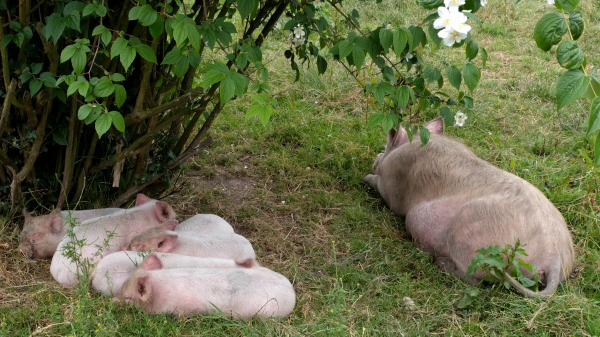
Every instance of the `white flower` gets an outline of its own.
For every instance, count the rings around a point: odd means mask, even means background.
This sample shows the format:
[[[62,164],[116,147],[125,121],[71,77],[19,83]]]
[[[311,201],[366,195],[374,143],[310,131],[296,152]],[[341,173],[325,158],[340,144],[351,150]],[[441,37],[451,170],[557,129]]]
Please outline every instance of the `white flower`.
[[[434,21],[434,28],[438,29],[442,29],[448,27],[454,22],[458,22],[462,23],[466,22],[467,18],[464,14],[460,12],[456,9],[449,9],[445,7],[439,7],[438,12],[439,18]]]
[[[296,38],[300,38],[304,36],[305,34],[305,33],[302,26],[298,25],[293,31],[293,33]]]
[[[453,22],[451,26],[454,31],[464,34],[466,34],[471,30],[471,26],[465,23],[455,22]]]
[[[320,0],[315,0],[314,2],[314,6],[317,7],[321,7],[323,4],[324,3]]]
[[[303,37],[299,38],[296,38],[292,39],[292,41],[295,47],[298,47],[305,43],[305,38]]]
[[[281,201],[282,204],[285,204],[285,201]]]
[[[386,29],[391,29],[392,27],[392,26],[389,22],[386,26]]]
[[[455,124],[453,125],[461,127],[463,126],[467,118],[468,120],[468,116],[463,113],[464,112],[459,111],[454,115]]]
[[[444,0],[444,3],[446,7],[450,9],[454,9],[458,10],[458,7],[465,4],[465,0]]]
[[[468,34],[455,31],[452,27],[448,27],[438,32],[438,36],[444,40],[444,44],[447,46],[451,46],[455,43],[458,43],[467,37],[467,35]]]
[[[555,5],[555,1],[553,0],[547,0],[547,4],[550,5]]]
[[[487,0],[480,0],[480,4],[482,7],[486,5],[487,4]],[[550,0],[548,1],[552,1],[554,0]]]

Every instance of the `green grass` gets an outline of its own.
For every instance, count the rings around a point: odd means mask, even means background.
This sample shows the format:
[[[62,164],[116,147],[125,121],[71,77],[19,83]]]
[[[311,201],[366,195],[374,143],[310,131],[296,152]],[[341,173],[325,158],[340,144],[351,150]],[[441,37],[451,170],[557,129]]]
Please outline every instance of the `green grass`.
[[[475,94],[475,107],[464,128],[447,128],[447,133],[461,139],[480,157],[527,180],[540,188],[565,216],[576,246],[578,271],[547,301],[530,300],[503,289],[482,288],[470,308],[458,309],[455,304],[470,286],[434,267],[431,256],[417,249],[405,230],[402,219],[392,213],[377,194],[362,183],[377,153],[382,150],[386,135],[378,128],[365,127],[366,115],[376,112],[345,72],[330,59],[330,71],[324,76],[316,76],[316,66],[306,70],[298,83],[292,83],[294,75],[281,56],[288,35],[282,34],[265,49],[265,63],[273,73],[270,85],[275,89],[280,108],[266,127],[243,116],[250,103],[246,99],[231,101],[210,132],[216,143],[202,155],[196,157],[175,185],[175,193],[167,199],[184,218],[200,212],[220,214],[253,243],[260,263],[290,278],[296,290],[297,304],[293,314],[280,320],[258,318],[246,321],[232,321],[221,317],[148,315],[134,307],[114,303],[91,290],[82,294],[61,288],[50,278],[48,261],[27,261],[17,250],[18,224],[7,224],[1,228],[0,245],[7,248],[0,259],[0,336],[57,335],[92,336],[171,336],[192,335],[215,336],[296,336],[300,335],[343,336],[498,335],[503,336],[600,335],[600,245],[599,202],[595,200],[600,180],[598,173],[590,169],[578,153],[579,149],[593,150],[584,135],[589,101],[575,102],[557,114],[553,90],[561,71],[554,58],[536,48],[532,35],[534,24],[548,8],[543,1],[504,2],[493,0],[477,14],[485,25],[475,29],[475,37],[491,56]],[[427,13],[410,2],[387,0],[375,7],[356,1],[344,2],[349,9],[355,4],[366,27],[373,28],[382,23],[415,23]],[[586,32],[580,45],[596,64],[600,42],[598,6],[587,3],[583,5]],[[434,62],[461,61],[462,51],[445,48]],[[419,117],[419,124],[438,113],[432,109]],[[434,48],[426,47],[422,52],[428,60]],[[413,299],[415,307],[408,306],[403,298]]]

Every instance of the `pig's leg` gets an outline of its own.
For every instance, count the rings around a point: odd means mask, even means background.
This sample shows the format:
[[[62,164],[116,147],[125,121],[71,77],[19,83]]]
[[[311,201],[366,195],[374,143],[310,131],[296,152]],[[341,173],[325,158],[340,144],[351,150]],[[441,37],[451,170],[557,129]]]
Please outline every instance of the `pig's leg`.
[[[381,192],[378,187],[379,179],[380,181],[380,177],[379,175],[369,174],[363,178],[363,181],[369,185],[372,188],[377,191],[381,193]]]

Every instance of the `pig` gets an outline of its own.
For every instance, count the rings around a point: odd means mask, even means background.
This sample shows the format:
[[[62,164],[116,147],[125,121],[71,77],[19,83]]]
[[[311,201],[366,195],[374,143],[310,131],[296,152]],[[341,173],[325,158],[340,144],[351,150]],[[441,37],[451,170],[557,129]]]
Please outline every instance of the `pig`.
[[[144,261],[124,283],[119,294],[112,300],[136,304],[148,313],[164,313],[188,315],[193,313],[204,314],[211,314],[219,311],[229,317],[236,318],[247,318],[257,315],[281,318],[291,313],[295,305],[295,292],[289,280],[282,275],[263,267],[243,268],[198,268],[164,269],[160,260],[152,253]]]
[[[134,238],[126,249],[137,251],[149,251],[172,253],[191,256],[202,257],[213,257],[231,259],[238,261],[249,259],[255,260],[256,258],[253,248],[250,242],[242,236],[235,234],[205,235],[201,235],[189,232],[181,232],[171,231],[159,228],[148,230]]]
[[[34,259],[47,259],[53,256],[59,243],[64,237],[68,228],[71,228],[71,223],[63,220],[70,215],[71,218],[79,223],[86,220],[111,214],[122,210],[118,208],[108,208],[104,209],[73,211],[62,211],[58,209],[46,215],[38,216],[33,216],[24,208],[23,213],[25,219],[23,228],[20,235],[20,249],[23,254],[29,258]]]
[[[111,253],[121,250],[121,247],[128,245],[134,237],[148,229],[159,227],[167,229],[175,229],[177,224],[175,212],[166,202],[151,200],[130,209],[117,212],[105,217],[87,220],[72,230],[76,240],[85,240],[83,247],[75,249],[76,254],[80,254],[80,262],[88,261],[92,269],[99,262],[101,258]],[[59,244],[51,263],[50,270],[52,275],[56,281],[67,287],[75,285],[79,274],[82,273],[82,268],[65,255],[71,251],[74,244],[68,234]]]
[[[96,267],[91,277],[90,282],[95,289],[106,296],[114,296],[118,294],[125,280],[130,277],[139,264],[145,259],[140,253],[133,251],[120,251],[108,255],[101,259]],[[155,253],[156,257],[160,260],[164,269],[179,268],[250,268],[255,265],[251,259],[239,262],[230,259],[212,258],[203,258],[167,253]]]
[[[500,169],[477,157],[466,145],[451,137],[443,135],[444,126],[442,117],[426,123],[425,128],[431,132],[429,141],[424,147],[416,135],[410,143],[406,130],[399,124],[397,132],[392,129],[388,135],[385,153],[379,154],[373,164],[373,173],[366,176],[363,181],[377,191],[391,210],[405,219],[406,229],[420,248],[434,255],[436,265],[445,270],[472,284],[477,284],[484,276],[480,271],[470,276],[466,275],[467,267],[476,255],[475,250],[493,245],[513,244],[519,238],[529,256],[519,256],[524,262],[537,266],[536,272],[545,288],[537,293],[524,287],[510,275],[506,275],[511,285],[523,296],[534,298],[548,297],[555,292],[560,282],[564,281],[573,270],[575,255],[571,237],[563,216],[541,191],[520,177]],[[523,268],[523,273],[530,277],[534,276]]]
[[[193,232],[201,234],[209,235],[214,234],[233,234],[234,232],[233,228],[229,223],[219,216],[212,214],[198,214],[186,220],[179,223],[176,229],[177,232]]]

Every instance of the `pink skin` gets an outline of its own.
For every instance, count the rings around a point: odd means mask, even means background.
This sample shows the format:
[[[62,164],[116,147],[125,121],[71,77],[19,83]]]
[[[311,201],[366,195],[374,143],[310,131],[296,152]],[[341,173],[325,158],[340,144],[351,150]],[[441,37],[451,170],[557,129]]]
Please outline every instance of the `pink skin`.
[[[55,210],[47,215],[37,216],[33,216],[25,210],[22,211],[25,219],[22,231],[20,235],[20,251],[29,258],[40,259],[51,258],[55,252],[59,242],[64,238],[67,229],[71,227],[71,223],[64,220],[71,213],[71,218],[79,223],[86,220],[111,214],[121,210],[117,208],[74,211],[65,211]]]
[[[120,251],[108,255],[99,262],[91,278],[91,283],[94,288],[106,296],[114,296],[118,294],[123,284],[131,275],[137,267],[145,259],[138,252],[132,251]],[[155,253],[156,257],[160,260],[164,269],[181,268],[249,268],[254,267],[253,260],[249,259],[238,263],[234,260],[217,258],[203,258],[167,253]]]
[[[477,157],[461,142],[443,135],[443,119],[437,118],[424,126],[432,133],[428,145],[422,146],[417,136],[410,143],[407,132],[399,124],[397,132],[392,129],[389,133],[385,153],[377,156],[373,165],[373,173],[366,176],[363,180],[379,193],[392,211],[406,218],[406,229],[412,235],[418,246],[435,256],[435,263],[443,269],[473,284],[478,283],[483,276],[480,272],[470,276],[466,275],[467,267],[475,256],[477,249],[494,245],[514,244],[518,238],[529,255],[520,257],[527,263],[537,266],[536,272],[546,287],[542,292],[533,292],[521,286],[519,282],[509,277],[508,281],[523,295],[532,298],[550,296],[574,268],[574,253],[572,240],[564,219],[558,210],[537,188],[521,178],[500,169]],[[522,269],[526,276],[529,271]]]
[[[292,312],[295,305],[295,292],[290,282],[282,275],[262,267],[255,267],[250,269],[236,268],[204,268],[164,269],[160,260],[155,255],[149,255],[142,264],[123,285],[119,294],[112,300],[116,302],[123,301],[130,303],[135,303],[145,311],[151,313],[164,313],[189,315],[194,313],[206,315],[221,312],[230,318],[247,318],[257,315],[281,318]]]
[[[177,227],[176,232],[192,232],[205,235],[220,234],[233,234],[234,230],[230,224],[222,218],[216,215],[210,214],[198,214],[180,223]]]
[[[243,237],[237,234],[207,235],[201,235],[188,232],[176,232],[157,228],[149,230],[134,238],[127,250],[163,252],[200,257],[213,257],[231,259],[238,261],[242,261],[248,259],[256,259],[255,253],[249,241]]]
[[[172,208],[164,202],[152,200],[128,210],[121,211],[105,217],[87,220],[72,230],[77,241],[85,238],[85,245],[77,252],[81,254],[81,260],[87,259],[93,268],[103,256],[121,250],[121,247],[128,245],[134,237],[148,229],[159,227],[173,229],[177,226],[176,215]],[[61,284],[65,286],[71,286],[77,283],[77,274],[81,273],[81,269],[67,257],[62,254],[55,254],[52,260],[50,270],[53,277]],[[61,252],[72,241],[67,235],[58,245],[57,252]],[[110,239],[108,237],[109,233],[114,233]]]

